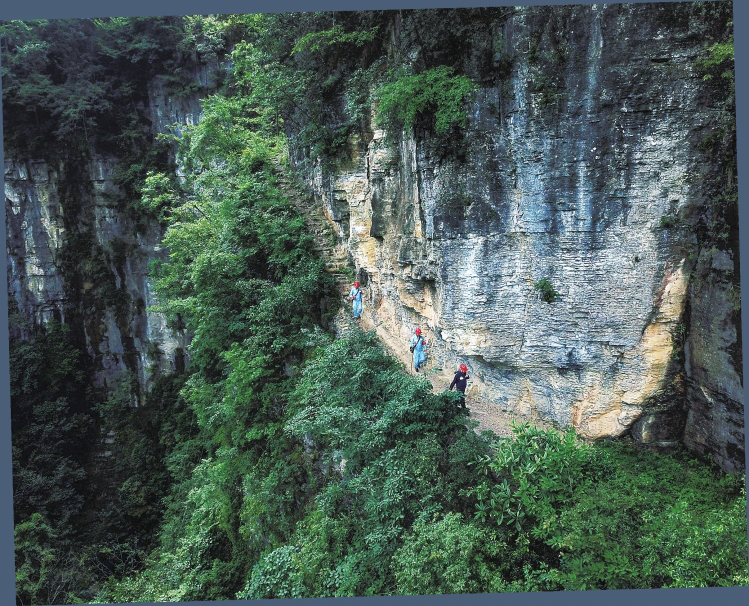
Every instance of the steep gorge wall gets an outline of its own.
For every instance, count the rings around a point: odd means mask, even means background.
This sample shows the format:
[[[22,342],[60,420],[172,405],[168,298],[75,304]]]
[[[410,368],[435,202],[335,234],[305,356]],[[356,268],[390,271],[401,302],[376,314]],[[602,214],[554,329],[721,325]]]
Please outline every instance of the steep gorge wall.
[[[51,164],[41,160],[5,159],[6,240],[9,293],[20,313],[31,323],[42,324],[54,318],[72,326],[80,348],[88,354],[94,388],[107,394],[127,372],[137,379],[137,387],[132,391],[134,403],[143,403],[151,380],[157,373],[184,367],[188,337],[179,326],[167,326],[167,319],[148,310],[155,302],[149,277],[149,262],[166,254],[160,247],[162,230],[159,224],[142,216],[125,202],[114,175],[119,158],[95,155]],[[148,89],[148,105],[140,109],[148,115],[154,134],[171,132],[173,124],[192,124],[200,118],[200,103],[197,97],[176,97],[164,86],[162,78],[155,78]],[[196,80],[204,86],[210,75],[203,70],[195,73]]]
[[[673,18],[672,5],[598,6],[502,9],[504,17],[482,23],[465,39],[461,70],[481,86],[469,108],[468,127],[446,140],[423,123],[401,133],[376,129],[372,107],[366,128],[349,138],[350,159],[336,170],[299,164],[366,286],[365,321],[408,363],[407,341],[416,325],[428,330],[432,368],[444,369],[436,382],[447,384],[457,363],[468,362],[472,376],[470,395],[491,402],[496,408],[572,426],[590,438],[630,434],[644,442],[683,442],[701,454],[712,454],[726,470],[744,467],[741,329],[730,295],[738,268],[737,240],[720,250],[702,244],[689,225],[707,202],[702,181],[717,163],[699,144],[720,122],[723,109],[708,96],[693,64],[705,46],[699,23]],[[145,309],[154,302],[147,276],[149,260],[160,257],[160,228],[122,211],[113,175],[116,158],[94,157],[70,166],[6,159],[5,180],[9,293],[25,317],[41,323],[55,316],[77,325],[93,365],[95,386],[109,389],[125,369],[136,374],[143,395],[154,372],[182,365],[187,337]],[[167,132],[171,123],[189,123],[199,116],[198,98],[172,98],[158,79],[151,84],[147,111],[154,132]],[[430,35],[428,26],[415,36],[400,13],[393,13],[387,46],[389,65],[420,62],[431,50],[411,41]],[[543,302],[532,285],[546,276],[562,297],[552,304]]]
[[[408,363],[407,341],[416,325],[427,330],[434,366],[443,370],[437,381],[447,385],[457,364],[467,362],[473,375],[469,394],[490,401],[495,407],[573,427],[583,436],[594,438],[630,434],[644,442],[665,444],[683,441],[698,452],[713,455],[725,470],[744,466],[743,397],[739,319],[727,298],[739,248],[705,250],[687,225],[706,203],[702,180],[716,162],[698,146],[719,122],[722,108],[710,101],[693,66],[704,45],[699,29],[687,19],[671,24],[665,5],[596,5],[583,7],[524,8],[474,34],[462,70],[480,84],[461,137],[446,142],[424,127],[389,134],[375,127],[373,106],[368,129],[350,137],[350,162],[334,170],[298,165],[346,245],[366,292],[364,320]],[[417,61],[422,48],[402,46],[404,21],[395,17],[390,32],[390,61]],[[533,284],[546,276],[562,297],[554,303],[543,302]]]

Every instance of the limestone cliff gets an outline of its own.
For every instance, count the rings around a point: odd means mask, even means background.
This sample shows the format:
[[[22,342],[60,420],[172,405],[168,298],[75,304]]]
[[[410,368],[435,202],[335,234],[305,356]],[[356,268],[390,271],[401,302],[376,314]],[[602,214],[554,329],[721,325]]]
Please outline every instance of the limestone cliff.
[[[147,309],[155,303],[148,275],[150,261],[165,254],[160,246],[162,230],[157,222],[145,218],[123,203],[123,195],[116,183],[114,172],[119,158],[81,155],[80,160],[69,159],[51,165],[45,161],[19,161],[11,157],[5,159],[5,186],[9,296],[26,319],[41,325],[53,318],[72,325],[80,348],[87,353],[92,370],[93,387],[107,393],[127,371],[137,378],[132,392],[134,403],[142,403],[154,373],[184,366],[188,337],[179,326],[167,326],[167,319]],[[199,98],[170,96],[160,77],[150,83],[147,106],[142,108],[150,120],[154,134],[170,132],[172,124],[193,124],[200,116]],[[196,79],[204,85],[209,77],[204,71],[196,74]]]
[[[446,386],[459,362],[467,362],[473,375],[469,395],[491,401],[497,410],[509,410],[574,428],[589,439],[630,433],[642,442],[682,442],[704,454],[711,453],[726,470],[744,467],[743,397],[739,318],[726,297],[738,257],[737,241],[726,250],[708,249],[689,223],[707,202],[703,182],[717,162],[699,146],[724,112],[705,92],[704,82],[693,66],[704,45],[696,22],[674,17],[666,5],[595,5],[586,7],[520,8],[473,35],[463,56],[463,71],[481,86],[470,105],[467,128],[447,143],[426,127],[388,133],[375,127],[376,105],[371,106],[368,127],[350,137],[350,162],[333,170],[297,159],[299,168],[347,247],[365,291],[364,320],[407,362],[409,336],[417,325],[427,330],[434,366],[443,370],[435,382]],[[406,20],[397,16],[392,22],[388,52],[390,63],[419,61],[424,50],[408,36]],[[547,304],[533,286],[545,276],[561,298]]]
[[[294,149],[294,121],[287,121],[295,164],[338,234],[338,248],[345,247],[365,290],[364,322],[407,362],[409,336],[420,325],[430,341],[430,367],[442,369],[434,384],[447,386],[455,366],[466,361],[472,374],[469,396],[487,401],[498,413],[504,410],[574,428],[589,439],[629,433],[641,441],[667,444],[682,441],[700,454],[712,454],[726,470],[744,467],[741,331],[737,310],[738,234],[733,224],[718,245],[701,227],[712,194],[705,185],[722,166],[703,143],[718,131],[727,113],[694,66],[704,49],[704,23],[676,3],[663,4],[509,8],[463,11],[455,24],[438,11],[425,12],[421,22],[408,11],[387,13],[382,67],[456,65],[480,87],[469,103],[467,126],[439,136],[427,119],[399,133],[376,127],[376,103],[350,137],[345,162],[310,163],[305,149]],[[77,327],[80,348],[90,354],[95,386],[107,390],[125,369],[138,378],[138,398],[146,394],[152,373],[183,365],[188,336],[147,309],[153,302],[147,264],[160,256],[161,227],[124,207],[114,176],[117,157],[82,155],[57,164],[6,158],[5,181],[9,294],[25,317],[39,323],[56,316]],[[151,82],[144,111],[155,133],[198,119],[198,99],[171,97],[159,78]],[[548,304],[533,286],[545,277],[561,297]],[[456,30],[443,39],[440,28]]]

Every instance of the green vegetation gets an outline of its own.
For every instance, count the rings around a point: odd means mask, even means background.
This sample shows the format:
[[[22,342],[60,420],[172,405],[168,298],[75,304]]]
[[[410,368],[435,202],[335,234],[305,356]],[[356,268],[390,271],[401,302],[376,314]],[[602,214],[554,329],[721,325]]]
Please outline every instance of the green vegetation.
[[[166,496],[170,482],[164,463],[178,442],[188,434],[192,413],[179,398],[180,378],[166,377],[156,382],[150,394],[148,407],[131,408],[130,392],[115,394],[106,404],[93,405],[85,362],[68,326],[52,322],[42,330],[23,325],[17,312],[11,310],[11,328],[35,331],[29,340],[11,342],[11,372],[16,578],[18,598],[27,604],[65,603],[91,600],[100,582],[111,575],[122,576],[139,567],[144,554],[154,548],[152,536],[162,519],[161,499]],[[108,458],[97,457],[100,436],[111,429],[118,432],[118,440],[110,446],[115,456]]]
[[[746,523],[743,478],[717,477],[715,471],[683,454],[659,455],[624,444],[584,445],[570,432],[541,431],[526,425],[515,427],[515,437],[492,446],[490,436],[481,437],[465,427],[451,392],[434,396],[425,380],[409,377],[397,363],[383,353],[374,336],[359,332],[316,349],[295,386],[282,397],[283,417],[269,425],[227,419],[213,439],[221,437],[222,447],[196,465],[179,509],[168,515],[161,548],[141,575],[110,586],[96,599],[117,601],[222,597],[255,598],[610,588],[736,584],[746,582]],[[244,489],[232,499],[232,487],[239,483]],[[237,567],[237,575],[215,576]],[[237,532],[241,540],[229,542],[230,532]],[[699,564],[684,565],[691,557],[699,557]]]
[[[50,150],[72,148],[85,152],[96,143],[103,152],[126,152],[135,140],[143,136],[146,125],[134,106],[144,100],[146,82],[156,73],[157,66],[163,66],[164,72],[176,67],[175,48],[179,40],[179,21],[172,19],[120,19],[84,20],[5,21],[0,27],[2,41],[4,120],[10,126],[5,133],[5,152],[15,158],[46,158]]]
[[[279,133],[283,129],[290,137],[289,146],[295,156],[330,165],[347,160],[349,134],[371,130],[370,109],[379,99],[378,120],[409,125],[416,121],[438,134],[444,134],[466,122],[466,100],[475,87],[472,78],[463,73],[462,54],[473,35],[490,36],[493,27],[504,22],[514,9],[502,9],[400,11],[403,25],[396,43],[400,49],[416,44],[422,49],[409,72],[388,69],[388,35],[395,13],[383,11],[328,13],[293,13],[244,17],[245,31],[231,55],[237,85],[240,91],[249,96],[256,107],[270,113],[269,121]],[[491,66],[494,53],[490,44],[485,59]],[[498,59],[504,66],[508,61],[505,52]],[[431,63],[436,56],[443,59],[439,64]]]
[[[284,131],[291,136],[290,145],[310,159],[333,163],[345,157],[348,137],[357,126],[362,126],[370,100],[370,88],[376,79],[385,57],[383,32],[388,21],[387,13],[380,11],[334,13],[293,13],[245,16],[243,34],[231,54],[237,88],[247,96],[258,110],[268,113],[268,123],[278,132]]]
[[[150,554],[143,572],[118,581],[113,578],[96,598],[103,601],[257,598],[642,586],[641,577],[654,585],[737,583],[746,578],[744,550],[745,517],[735,514],[745,503],[740,479],[717,480],[714,470],[680,455],[662,456],[618,446],[581,445],[573,436],[516,427],[516,437],[493,446],[492,435],[477,435],[458,413],[455,393],[433,394],[425,379],[410,377],[381,347],[374,336],[357,330],[336,341],[315,327],[322,318],[308,315],[327,288],[320,265],[310,257],[302,225],[274,186],[284,137],[275,135],[274,114],[253,107],[247,96],[209,98],[201,125],[187,130],[180,144],[183,163],[192,175],[180,191],[164,178],[153,178],[154,199],[169,218],[170,260],[158,269],[161,310],[184,315],[196,337],[192,345],[192,373],[181,393],[197,417],[201,456],[181,458],[157,548]],[[683,576],[682,559],[706,538],[696,521],[664,543],[652,542],[653,530],[688,511],[703,521],[731,518],[721,531],[721,561]],[[303,372],[286,372],[287,362],[304,359]],[[629,508],[632,495],[642,494],[643,507]]]
[[[734,311],[740,311],[741,307],[741,292],[740,285],[735,284],[731,284],[727,292],[728,301]]]
[[[85,475],[81,453],[76,451],[75,445],[79,436],[91,435],[92,417],[87,413],[84,400],[85,392],[84,375],[80,353],[71,341],[69,327],[51,321],[46,329],[28,340],[14,344],[11,348],[11,397],[13,401],[12,420],[14,432],[13,452],[14,458],[14,492],[17,497],[16,514],[20,520],[36,513],[66,527],[82,510],[84,500],[80,490]]]
[[[659,220],[659,227],[666,229],[671,228],[679,224],[679,218],[675,216],[662,216]]]
[[[407,128],[412,127],[417,115],[429,110],[434,111],[435,121],[435,130],[438,134],[447,132],[452,124],[465,125],[467,120],[464,105],[466,97],[477,90],[477,86],[465,75],[453,75],[454,70],[447,66],[439,66],[416,75],[402,76],[380,88],[376,96],[379,101],[379,116],[383,124],[401,124]]]
[[[369,31],[357,32],[357,31],[346,33],[340,24],[336,24],[331,28],[327,30],[311,32],[301,37],[292,49],[291,54],[306,50],[313,52],[319,51],[325,44],[330,45],[348,42],[354,42],[356,46],[361,47],[364,43],[372,41],[379,26],[374,26]]]
[[[534,289],[540,292],[541,299],[547,303],[552,303],[559,299],[560,295],[553,287],[549,279],[545,277],[534,284]]]
[[[338,298],[299,213],[280,191],[279,180],[290,153],[346,158],[343,142],[364,117],[362,110],[385,67],[382,44],[388,16],[377,12],[190,18],[183,21],[111,20],[93,24],[113,40],[99,55],[113,59],[166,51],[129,31],[158,27],[162,35],[216,62],[229,47],[234,71],[221,93],[205,98],[201,122],[159,142],[165,150],[174,147],[185,176],[179,180],[164,162],[144,162],[132,175],[135,214],[162,223],[168,258],[152,267],[158,310],[192,335],[188,370],[158,377],[143,407],[132,407],[135,379],[127,374],[105,400],[87,387],[90,374],[81,333],[53,322],[42,329],[30,327],[11,309],[12,330],[30,337],[10,345],[18,594],[23,603],[168,601],[615,588],[737,585],[747,583],[745,478],[727,476],[680,451],[661,455],[627,443],[582,444],[573,434],[516,425],[513,438],[499,440],[460,414],[455,392],[434,393],[427,379],[413,377],[382,348],[375,335],[355,329],[337,340],[325,332]],[[461,124],[472,82],[449,64],[425,65],[379,88],[380,115],[408,123],[433,116],[435,133]],[[96,276],[96,303],[117,309],[108,263],[126,256],[126,242],[95,250],[88,232],[73,238],[66,264],[88,263],[78,276]],[[404,12],[404,19],[429,49],[438,43],[425,34],[437,13]],[[73,171],[60,198],[71,213],[82,204]],[[75,123],[73,114],[47,106],[44,118],[58,130]],[[547,303],[560,298],[547,277],[533,285]],[[113,435],[112,457],[97,457],[102,435]],[[9,112],[20,112],[20,101],[22,83],[14,81]],[[76,118],[89,129],[100,116],[88,109]],[[454,29],[465,34],[479,29],[463,16]],[[23,63],[15,59],[6,77],[21,79]],[[48,41],[49,57],[56,57],[58,38]],[[455,202],[466,206],[471,197],[459,191]]]

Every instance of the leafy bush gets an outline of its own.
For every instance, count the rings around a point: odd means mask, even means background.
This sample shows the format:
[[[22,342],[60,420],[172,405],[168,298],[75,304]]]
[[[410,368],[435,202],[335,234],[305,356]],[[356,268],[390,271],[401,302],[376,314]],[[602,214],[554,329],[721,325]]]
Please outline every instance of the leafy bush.
[[[625,443],[606,443],[595,446],[577,443],[572,433],[560,434],[522,426],[514,428],[515,438],[498,444],[497,454],[484,456],[478,464],[487,472],[487,479],[467,493],[476,498],[476,521],[496,520],[521,537],[527,532],[530,539],[526,559],[533,565],[524,567],[522,576],[509,579],[509,587],[516,590],[531,587],[569,590],[734,585],[747,582],[745,501],[744,478],[727,476],[681,453],[662,455],[638,449]]]
[[[439,66],[415,75],[402,76],[380,88],[375,95],[379,102],[378,113],[379,119],[383,124],[395,122],[409,129],[414,123],[417,115],[432,111],[435,116],[435,132],[446,133],[452,124],[466,125],[467,119],[464,103],[466,98],[478,88],[469,78],[463,75],[453,75],[453,68],[446,66]]]
[[[548,303],[552,303],[560,298],[560,294],[554,289],[549,279],[545,277],[540,280],[534,284],[534,289],[541,292],[541,296],[542,300]]]
[[[237,44],[232,54],[236,82],[240,90],[249,96],[258,111],[269,114],[276,133],[286,131],[290,136],[290,143],[297,157],[302,155],[329,165],[345,156],[349,135],[361,119],[369,99],[369,86],[384,55],[382,31],[390,19],[384,11],[340,13],[293,13],[259,16],[244,39]]]
[[[506,587],[496,569],[500,566],[503,559],[510,555],[502,536],[495,531],[464,522],[460,514],[448,513],[441,519],[435,515],[433,520],[427,518],[418,520],[400,548],[394,553],[391,563],[397,582],[397,594],[402,595],[449,594],[504,591]]]
[[[571,499],[574,493],[581,485],[598,477],[605,469],[590,446],[579,444],[572,428],[561,434],[553,430],[540,430],[527,424],[513,426],[514,439],[499,441],[496,453],[482,457],[477,463],[486,475],[490,473],[492,480],[486,480],[468,492],[477,499],[476,518],[481,521],[496,519],[498,524],[509,524],[519,531],[541,524],[541,529],[554,525],[560,508]]]
[[[245,591],[237,596],[241,599],[295,598],[303,597],[303,589],[300,572],[298,549],[291,545],[287,545],[274,550],[263,557],[253,569],[252,574]]]
[[[457,443],[482,443],[484,452],[488,443],[466,429],[454,398],[448,393],[433,395],[426,380],[409,377],[398,363],[384,353],[375,337],[356,330],[347,338],[338,340],[320,351],[305,370],[292,396],[286,432],[315,445],[315,456],[309,463],[318,483],[316,502],[318,514],[329,520],[338,520],[337,533],[346,529],[349,540],[334,553],[341,554],[339,562],[327,555],[321,559],[329,565],[324,574],[328,579],[323,595],[373,595],[393,592],[396,581],[389,570],[381,566],[402,542],[404,533],[419,516],[449,508],[466,506],[452,486],[465,486],[476,475],[471,473],[450,473]]]
[[[325,45],[329,46],[338,43],[353,42],[357,47],[361,47],[367,42],[371,42],[377,31],[378,25],[366,31],[356,31],[346,33],[342,25],[336,24],[330,29],[308,33],[300,38],[291,51],[292,55],[304,50],[308,50],[312,52],[317,52]]]

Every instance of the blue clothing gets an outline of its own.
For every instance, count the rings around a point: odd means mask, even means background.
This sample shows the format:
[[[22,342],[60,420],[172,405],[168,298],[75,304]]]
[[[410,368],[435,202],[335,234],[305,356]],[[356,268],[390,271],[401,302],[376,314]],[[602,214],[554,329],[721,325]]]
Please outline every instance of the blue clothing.
[[[353,305],[352,303],[353,310],[353,314],[355,318],[359,316],[362,312],[362,292],[360,288],[352,287],[352,288],[349,294],[350,299],[353,299]]]
[[[423,336],[413,335],[411,339],[411,347],[413,347],[413,361],[414,369],[418,371],[419,367],[426,360],[426,344]]]

